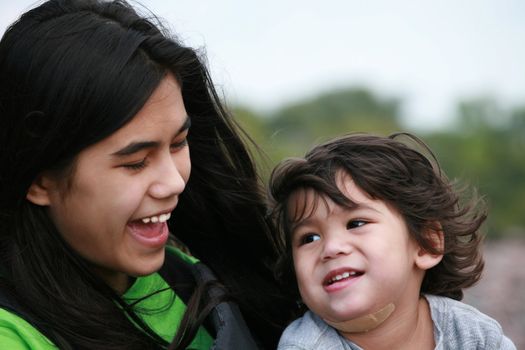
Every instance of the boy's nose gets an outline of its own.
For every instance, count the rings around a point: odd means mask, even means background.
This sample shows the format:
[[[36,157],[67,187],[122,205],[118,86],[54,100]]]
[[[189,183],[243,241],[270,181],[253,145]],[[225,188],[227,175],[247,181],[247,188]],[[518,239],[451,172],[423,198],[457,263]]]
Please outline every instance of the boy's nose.
[[[345,229],[345,232],[340,232],[332,233],[325,235],[322,256],[322,260],[327,260],[346,255],[351,254],[354,248],[348,236],[348,233]]]

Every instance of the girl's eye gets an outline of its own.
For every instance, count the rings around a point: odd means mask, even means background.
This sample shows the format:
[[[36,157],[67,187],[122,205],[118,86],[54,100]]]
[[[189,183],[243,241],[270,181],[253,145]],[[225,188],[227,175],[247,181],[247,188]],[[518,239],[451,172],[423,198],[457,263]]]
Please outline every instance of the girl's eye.
[[[350,220],[347,224],[346,226],[347,230],[348,230],[360,227],[365,225],[367,222],[363,220]]]
[[[320,235],[313,233],[309,233],[304,235],[303,235],[300,240],[300,245],[302,245],[311,243],[320,239]]]
[[[122,167],[133,170],[139,170],[145,168],[145,167],[147,164],[146,158],[144,158],[144,159],[140,161],[135,163],[127,164],[122,165]]]
[[[182,148],[188,145],[187,138],[184,138],[182,141],[173,143],[170,146],[170,148],[172,151],[175,150]]]

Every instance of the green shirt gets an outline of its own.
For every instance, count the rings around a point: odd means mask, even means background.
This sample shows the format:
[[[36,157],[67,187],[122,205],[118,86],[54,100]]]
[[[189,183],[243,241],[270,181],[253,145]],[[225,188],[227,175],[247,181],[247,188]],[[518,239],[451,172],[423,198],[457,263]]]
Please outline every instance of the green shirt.
[[[172,339],[178,328],[186,307],[183,301],[175,295],[173,291],[157,272],[147,276],[137,278],[133,284],[122,297],[126,302],[131,303],[144,296],[159,290],[165,290],[141,301],[134,306],[135,312],[160,336],[168,342]],[[55,350],[58,348],[42,334],[22,318],[0,307],[0,348],[12,350]],[[187,349],[196,350],[208,349],[212,346],[213,340],[206,330],[201,327],[193,341]],[[193,264],[196,260],[170,247],[170,251],[175,252],[185,260]]]

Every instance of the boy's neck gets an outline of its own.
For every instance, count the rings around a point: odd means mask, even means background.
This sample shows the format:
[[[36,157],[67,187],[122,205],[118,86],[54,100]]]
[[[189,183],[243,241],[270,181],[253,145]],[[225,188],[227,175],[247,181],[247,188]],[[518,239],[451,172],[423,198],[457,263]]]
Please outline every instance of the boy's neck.
[[[435,348],[433,329],[433,324],[428,303],[424,297],[421,297],[414,307],[400,312],[395,311],[383,324],[374,329],[367,332],[355,333],[348,333],[339,331],[342,335],[364,349],[375,349],[379,350],[384,349],[427,350],[431,350]]]
[[[330,321],[325,319],[324,321],[342,333],[358,333],[367,332],[374,329],[380,325],[391,315],[395,308],[394,304],[391,303],[374,313],[355,319],[345,321],[341,322],[336,322]]]

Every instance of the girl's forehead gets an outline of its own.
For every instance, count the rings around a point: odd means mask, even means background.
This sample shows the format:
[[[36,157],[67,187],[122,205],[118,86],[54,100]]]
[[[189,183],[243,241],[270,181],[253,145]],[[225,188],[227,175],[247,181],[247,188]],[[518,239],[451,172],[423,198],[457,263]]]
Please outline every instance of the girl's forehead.
[[[107,137],[90,147],[94,149],[102,150],[105,152],[118,151],[123,147],[133,142],[152,141],[159,141],[159,139],[165,137],[170,138],[174,135],[176,130],[182,126],[187,119],[187,115],[181,93],[180,87],[178,83],[172,75],[168,74],[159,84],[142,107],[127,123]]]

